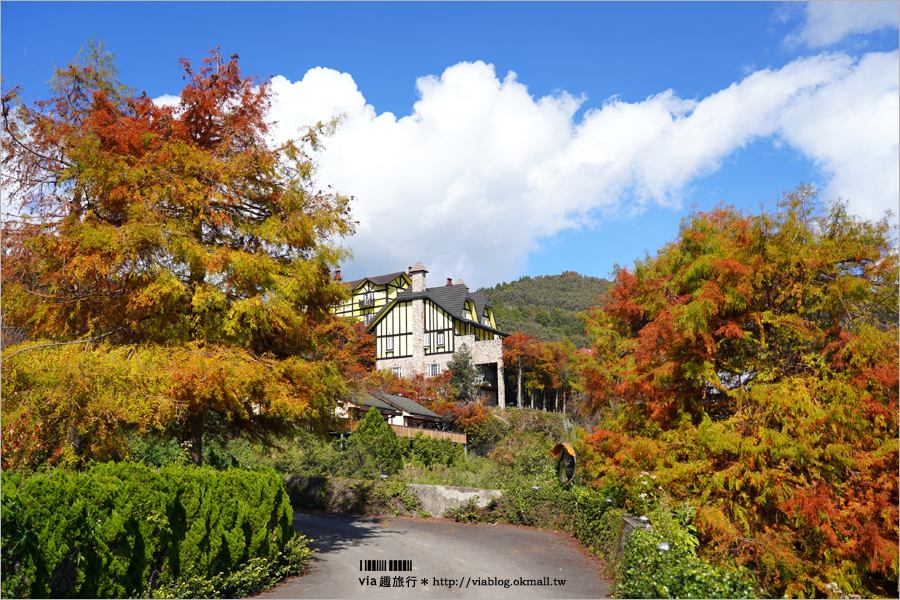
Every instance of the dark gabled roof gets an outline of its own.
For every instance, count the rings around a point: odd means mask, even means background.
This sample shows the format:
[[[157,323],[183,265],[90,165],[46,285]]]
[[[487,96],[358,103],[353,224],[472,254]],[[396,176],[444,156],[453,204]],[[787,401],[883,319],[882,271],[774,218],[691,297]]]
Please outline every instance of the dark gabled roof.
[[[485,294],[481,291],[476,291],[476,292],[469,294],[469,298],[474,302],[477,316],[480,319],[484,312],[485,307],[491,307],[490,303]]]
[[[378,397],[386,403],[394,406],[403,411],[420,418],[425,418],[431,420],[445,421],[444,418],[414,401],[408,398],[379,392],[372,392],[372,394]]]
[[[426,291],[431,299],[437,303],[454,317],[461,318],[465,304],[468,295],[468,291],[465,285],[452,285],[426,289]]]
[[[369,408],[373,407],[383,413],[387,413],[393,415],[401,415],[401,410],[394,406],[385,402],[374,394],[370,394],[365,392],[362,392],[351,398],[351,402],[361,407]]]
[[[360,279],[344,282],[344,285],[348,286],[351,290],[354,290],[362,284],[363,282],[368,281],[376,285],[384,285],[398,278],[398,277],[406,275],[405,271],[401,271],[399,272],[372,277],[367,277]]]

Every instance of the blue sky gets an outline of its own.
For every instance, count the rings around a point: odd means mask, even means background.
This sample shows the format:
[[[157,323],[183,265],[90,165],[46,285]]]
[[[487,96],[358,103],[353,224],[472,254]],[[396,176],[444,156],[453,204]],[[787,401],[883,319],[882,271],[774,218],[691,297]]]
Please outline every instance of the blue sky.
[[[471,288],[566,270],[608,278],[615,264],[626,266],[675,237],[680,219],[692,209],[704,210],[723,202],[753,211],[803,182],[818,184],[825,199],[843,197],[864,218],[877,218],[900,202],[900,105],[898,101],[898,2],[854,3],[262,3],[79,3],[6,2],[0,4],[3,88],[20,84],[25,98],[43,98],[54,66],[69,62],[91,35],[100,37],[116,55],[122,81],[165,103],[183,86],[177,60],[184,56],[197,64],[211,47],[220,46],[223,56],[239,53],[244,74],[270,77],[278,95],[272,110],[280,138],[294,136],[299,126],[343,113],[345,122],[319,158],[321,182],[353,197],[359,233],[346,241],[356,257],[342,266],[345,278],[393,272],[421,260],[430,271],[430,284],[462,277]]]

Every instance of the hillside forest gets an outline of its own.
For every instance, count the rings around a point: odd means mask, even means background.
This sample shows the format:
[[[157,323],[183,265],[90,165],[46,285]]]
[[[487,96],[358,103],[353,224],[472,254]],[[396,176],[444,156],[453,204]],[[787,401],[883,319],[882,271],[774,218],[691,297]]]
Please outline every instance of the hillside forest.
[[[589,343],[582,317],[610,288],[611,283],[604,279],[581,275],[572,271],[566,271],[561,274],[532,277],[525,276],[515,281],[501,283],[489,288],[481,289],[491,303],[499,326],[505,332],[518,333],[532,336],[543,342],[561,342],[566,338],[578,349],[587,348]]]

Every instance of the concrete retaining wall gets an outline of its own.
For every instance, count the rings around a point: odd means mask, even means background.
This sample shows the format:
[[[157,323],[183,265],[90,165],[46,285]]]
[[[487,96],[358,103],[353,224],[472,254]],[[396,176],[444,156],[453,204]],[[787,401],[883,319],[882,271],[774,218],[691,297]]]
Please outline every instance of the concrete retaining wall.
[[[476,505],[480,507],[486,507],[492,497],[499,498],[502,494],[501,490],[472,488],[438,485],[408,484],[409,488],[414,491],[422,502],[422,510],[429,513],[435,517],[442,517],[447,509],[467,505],[472,498],[477,497]]]
[[[466,505],[473,497],[478,496],[476,503],[478,507],[486,507],[490,501],[492,497],[499,498],[503,493],[499,490],[436,485],[414,484],[406,484],[417,495],[422,504],[422,511],[429,513],[435,517],[442,517],[447,509]],[[320,508],[327,504],[326,500],[320,497],[325,478],[285,476],[285,485],[291,499],[292,505],[296,508]]]

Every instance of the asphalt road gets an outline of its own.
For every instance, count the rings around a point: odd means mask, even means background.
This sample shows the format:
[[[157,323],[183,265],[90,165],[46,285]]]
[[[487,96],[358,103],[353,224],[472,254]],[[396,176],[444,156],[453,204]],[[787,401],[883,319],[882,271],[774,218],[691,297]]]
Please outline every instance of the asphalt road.
[[[311,561],[308,573],[257,597],[262,599],[305,598],[390,598],[411,599],[430,598],[515,599],[538,598],[608,598],[608,582],[600,578],[598,561],[587,554],[573,538],[558,533],[500,525],[461,524],[446,520],[367,517],[338,514],[295,512],[294,529],[315,540],[310,545],[319,550]],[[373,560],[401,560],[409,563],[394,566],[410,570],[370,570],[375,565],[364,563]]]

